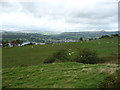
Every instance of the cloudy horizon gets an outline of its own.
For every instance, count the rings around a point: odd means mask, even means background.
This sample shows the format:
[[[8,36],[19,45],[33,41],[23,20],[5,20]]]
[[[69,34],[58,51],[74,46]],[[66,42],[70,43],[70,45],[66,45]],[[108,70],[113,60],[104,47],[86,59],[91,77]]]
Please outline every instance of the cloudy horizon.
[[[28,0],[8,0],[1,0],[0,3],[0,30],[15,31],[37,32],[71,32],[90,31],[99,31],[103,30],[108,31],[117,31],[118,29],[118,0]]]

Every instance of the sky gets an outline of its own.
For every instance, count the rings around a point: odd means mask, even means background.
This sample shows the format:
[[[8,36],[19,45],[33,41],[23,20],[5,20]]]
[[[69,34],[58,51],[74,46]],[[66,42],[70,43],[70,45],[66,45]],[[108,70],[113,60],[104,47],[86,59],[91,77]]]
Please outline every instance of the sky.
[[[71,32],[90,31],[99,31],[103,30],[108,31],[117,31],[118,29],[118,1],[120,0],[0,0],[0,30],[12,31],[29,32]]]

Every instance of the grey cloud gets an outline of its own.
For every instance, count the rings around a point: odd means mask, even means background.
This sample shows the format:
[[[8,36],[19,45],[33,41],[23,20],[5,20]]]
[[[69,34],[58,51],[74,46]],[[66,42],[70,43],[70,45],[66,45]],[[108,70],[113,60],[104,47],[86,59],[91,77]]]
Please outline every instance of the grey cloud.
[[[22,8],[22,12],[24,12],[24,13],[33,15],[35,17],[41,17],[40,13],[39,12],[40,8],[36,7],[36,3],[32,2],[20,2]]]
[[[117,12],[118,14],[117,7],[117,1],[115,0],[106,0],[105,2],[100,0],[95,1],[95,0],[91,0],[91,1],[90,5],[85,3],[84,2],[85,6],[81,6],[82,4],[79,5],[79,3],[72,3],[70,4],[71,1],[74,2],[77,2],[77,0],[73,0],[69,1],[70,0],[56,0],[52,2],[52,1],[45,0],[43,1],[41,0],[41,2],[18,2],[14,3],[4,2],[0,2],[0,13],[3,14],[7,14],[14,13],[18,12],[26,15],[26,17],[29,17],[30,21],[33,21],[33,26],[29,26],[29,24],[27,23],[18,23],[16,20],[17,25],[13,25],[12,22],[8,25],[8,22],[4,23],[4,27],[12,28],[12,26],[17,28],[24,29],[29,29],[38,31],[39,30],[47,30],[56,31],[60,29],[63,29],[67,31],[82,30],[89,30],[87,29],[95,30],[106,29],[104,30],[117,29],[117,27],[115,26],[117,23]],[[57,24],[58,22],[58,26],[56,26],[56,22]],[[38,23],[38,24],[35,25],[35,23]],[[18,21],[20,21],[19,19],[18,17]],[[68,28],[63,28],[66,27]],[[93,3],[91,2],[93,1]],[[59,24],[60,22],[60,26]],[[80,27],[79,25],[80,23]],[[97,3],[94,3],[95,2]],[[40,25],[39,23],[40,22]],[[82,25],[84,26],[81,26]],[[74,27],[75,26],[77,27]]]

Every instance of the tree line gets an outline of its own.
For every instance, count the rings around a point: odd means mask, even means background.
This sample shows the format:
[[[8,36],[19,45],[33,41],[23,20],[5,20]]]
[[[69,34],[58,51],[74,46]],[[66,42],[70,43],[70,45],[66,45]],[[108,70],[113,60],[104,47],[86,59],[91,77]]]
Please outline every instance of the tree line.
[[[14,46],[12,47],[22,45],[23,41],[24,40],[17,39],[15,40],[10,41],[6,40],[2,40],[2,47],[8,47],[11,43],[11,46]]]
[[[115,37],[119,37],[120,35],[118,34],[112,34],[111,36],[107,35],[103,35],[97,39],[108,38],[109,38],[112,37],[110,38]],[[84,41],[84,39],[85,38],[81,37],[80,36],[79,41]],[[97,38],[92,39],[94,38],[89,38],[89,40],[96,40]],[[86,41],[86,40],[85,39],[85,41]]]

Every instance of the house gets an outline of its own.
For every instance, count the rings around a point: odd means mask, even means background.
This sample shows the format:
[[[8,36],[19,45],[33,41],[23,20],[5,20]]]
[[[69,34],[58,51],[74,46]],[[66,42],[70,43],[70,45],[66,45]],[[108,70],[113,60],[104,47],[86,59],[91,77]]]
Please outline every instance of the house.
[[[9,48],[10,47],[12,47],[14,46],[10,43],[8,43]]]
[[[34,43],[30,42],[25,42],[21,44],[21,46],[32,45],[34,45]]]
[[[35,45],[45,45],[45,43],[35,43]]]
[[[41,45],[45,45],[45,43],[38,43]]]
[[[42,43],[30,42],[24,42],[24,44],[23,42],[21,46],[32,45],[44,45],[46,43]]]

